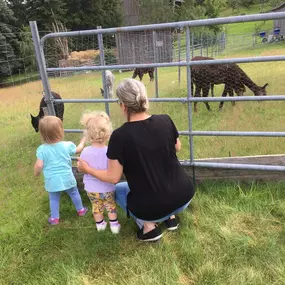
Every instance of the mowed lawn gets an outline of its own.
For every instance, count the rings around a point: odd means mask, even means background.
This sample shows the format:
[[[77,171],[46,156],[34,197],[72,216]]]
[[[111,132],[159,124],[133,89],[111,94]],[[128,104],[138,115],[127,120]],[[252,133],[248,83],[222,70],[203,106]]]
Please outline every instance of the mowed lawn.
[[[35,151],[40,142],[39,136],[31,127],[29,113],[37,114],[42,88],[40,81],[0,90],[0,120],[1,124],[0,177],[0,284],[129,284],[202,284],[285,284],[285,224],[285,183],[260,184],[221,182],[208,182],[198,185],[196,194],[188,210],[181,215],[181,227],[177,233],[166,233],[160,242],[153,244],[143,244],[135,240],[136,226],[121,211],[119,217],[122,224],[122,230],[119,236],[113,236],[109,230],[100,234],[96,232],[91,213],[82,218],[77,217],[69,199],[63,195],[61,203],[61,224],[54,228],[47,224],[49,209],[48,198],[43,186],[43,178],[35,179],[32,171],[35,158]],[[238,102],[234,108],[230,103],[225,103],[222,111],[218,111],[218,103],[210,103],[213,112],[208,112],[203,103],[198,103],[198,112],[193,115],[193,130],[284,131],[284,102]],[[218,157],[264,154],[279,154],[285,152],[284,138],[255,138],[199,137],[194,139],[195,145],[195,158]],[[100,98],[101,77],[99,73],[74,76],[70,78],[50,80],[52,90],[58,92],[64,98]],[[268,94],[277,95],[285,94],[284,79],[285,71],[283,62],[241,64],[248,75],[259,85],[269,83]],[[184,97],[186,93],[186,70],[182,68],[182,82],[178,84],[177,68],[159,69],[159,88],[161,97]],[[179,103],[151,103],[151,113],[168,113],[174,120],[179,130],[188,130],[187,112],[187,105]],[[104,109],[104,104],[65,104],[66,111],[64,122],[65,128],[80,128],[80,116],[85,109]],[[119,108],[115,102],[111,107],[111,118],[115,128],[123,123]],[[179,155],[180,159],[187,159],[189,155],[188,137],[182,139],[183,149]],[[154,86],[146,75],[143,80],[147,87],[150,97],[154,96]],[[77,134],[67,134],[66,138],[78,143],[81,136]],[[116,73],[116,85],[121,78],[130,77],[131,73]],[[274,54],[284,54],[285,49],[280,48],[270,52]],[[222,86],[215,86],[215,96],[221,94]],[[82,193],[83,201],[89,205],[86,195]],[[259,50],[258,54],[268,54],[263,50]],[[246,95],[252,95],[251,91],[247,89]]]

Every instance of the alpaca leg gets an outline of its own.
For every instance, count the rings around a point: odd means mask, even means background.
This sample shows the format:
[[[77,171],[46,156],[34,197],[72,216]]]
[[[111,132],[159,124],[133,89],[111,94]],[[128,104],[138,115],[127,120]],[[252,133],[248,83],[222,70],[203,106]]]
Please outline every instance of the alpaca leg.
[[[195,97],[201,97],[201,88],[202,90],[201,86],[200,86],[196,84],[195,85]],[[197,103],[199,102],[194,102],[194,112],[197,112]]]
[[[232,87],[229,91],[229,96],[233,97],[234,95],[234,93]],[[235,106],[236,102],[235,101],[231,101],[232,106]]]
[[[149,77],[151,82],[154,81],[154,76],[153,71],[149,71],[148,74],[149,72]]]
[[[138,73],[136,69],[135,69],[133,73],[133,74],[132,78],[135,79],[137,77]]]
[[[203,97],[208,97],[210,88],[210,85],[206,86],[204,86],[203,89]],[[211,110],[210,106],[208,102],[204,102],[204,104],[205,104],[208,111],[212,111]]]
[[[222,97],[226,97],[228,92],[229,92],[228,87],[229,86],[225,85],[222,95]],[[224,103],[222,100],[219,105],[219,109],[220,111],[223,107]]]
[[[209,84],[211,85],[211,96],[214,97],[214,84],[213,83]]]

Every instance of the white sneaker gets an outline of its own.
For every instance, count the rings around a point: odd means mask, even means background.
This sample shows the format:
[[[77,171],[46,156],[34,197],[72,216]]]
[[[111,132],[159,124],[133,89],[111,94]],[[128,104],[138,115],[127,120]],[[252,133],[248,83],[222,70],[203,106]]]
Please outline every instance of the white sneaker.
[[[97,232],[98,231],[104,231],[105,230],[107,226],[107,222],[105,221],[101,222],[103,223],[98,224],[96,223]]]
[[[114,222],[110,222],[110,228],[113,234],[118,234],[120,231],[121,226],[118,221]]]

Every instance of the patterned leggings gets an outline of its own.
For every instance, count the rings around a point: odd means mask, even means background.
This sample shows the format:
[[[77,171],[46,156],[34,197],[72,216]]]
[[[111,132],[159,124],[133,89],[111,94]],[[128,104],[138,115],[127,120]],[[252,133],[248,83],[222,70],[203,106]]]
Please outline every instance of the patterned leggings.
[[[107,211],[109,212],[107,213],[116,213],[116,207],[115,196],[114,192],[98,193],[91,192],[87,192],[87,194],[92,204],[92,208],[93,214],[103,214],[104,210],[105,207]]]

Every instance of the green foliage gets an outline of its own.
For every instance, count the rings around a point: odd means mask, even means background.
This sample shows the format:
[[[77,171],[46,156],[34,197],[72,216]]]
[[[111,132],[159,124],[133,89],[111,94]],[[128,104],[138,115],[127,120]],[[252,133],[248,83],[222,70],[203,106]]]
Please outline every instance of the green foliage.
[[[18,54],[19,50],[19,43],[15,34],[14,33],[14,29],[13,24],[14,26],[16,20],[13,15],[13,11],[9,8],[4,0],[0,0],[0,82],[6,77],[12,74],[19,67],[19,63],[16,59],[16,55]]]
[[[74,30],[95,29],[98,26],[102,26],[103,28],[120,26],[122,20],[119,8],[120,0],[110,0],[106,1],[98,0],[65,0],[66,4],[67,12],[66,11],[67,26],[69,29]]]
[[[27,18],[29,21],[34,20],[32,21],[37,21],[39,31],[50,31],[52,26],[52,24],[55,20],[55,19],[65,23],[66,19],[65,14],[66,16],[66,12],[65,3],[61,0],[27,0],[26,2],[26,6]]]
[[[22,59],[25,71],[26,72],[31,72],[36,70],[36,61],[33,43],[30,31],[30,29],[28,26],[24,27],[23,26],[19,36],[20,40],[20,55]]]
[[[115,54],[113,50],[111,49],[107,49],[104,54],[105,56],[105,64],[108,65],[113,65],[117,64],[117,59]],[[94,59],[95,64],[100,64],[100,54],[98,54]]]
[[[172,5],[171,5],[169,0],[139,0],[139,2],[140,20],[141,24],[146,24],[159,23],[175,21],[175,13]],[[176,8],[179,9],[181,8]]]
[[[269,0],[269,3],[272,8],[274,8],[282,4],[283,2],[284,4],[284,1],[278,0]]]
[[[14,12],[14,16],[17,20],[17,24],[16,22],[17,27],[21,27],[25,25],[27,25],[28,20],[27,22],[26,7],[26,3],[22,0],[9,0],[7,3],[9,8]]]

